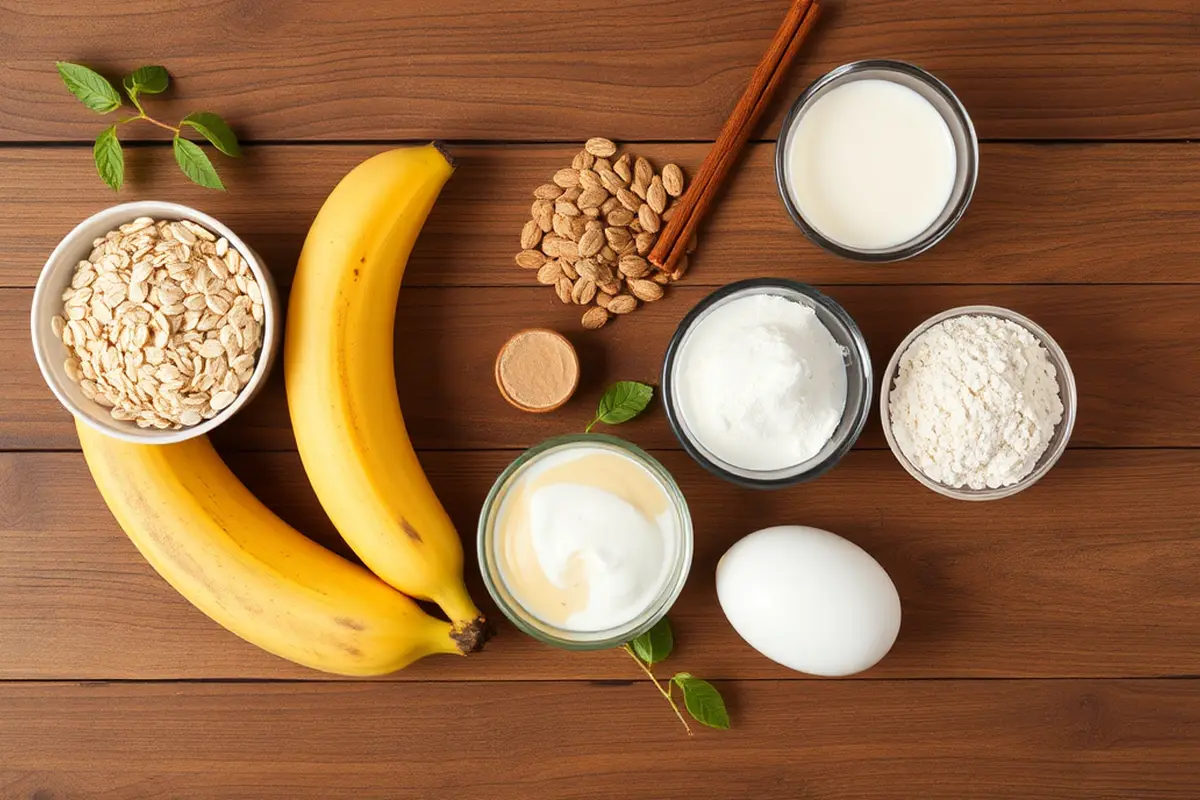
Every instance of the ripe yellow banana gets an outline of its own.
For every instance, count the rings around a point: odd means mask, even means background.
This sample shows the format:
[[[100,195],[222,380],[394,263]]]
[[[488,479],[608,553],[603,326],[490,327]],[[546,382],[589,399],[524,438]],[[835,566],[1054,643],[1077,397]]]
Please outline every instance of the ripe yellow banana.
[[[343,178],[318,212],[304,244],[290,296],[285,344],[285,380],[292,423],[302,461],[318,499],[340,533],[368,567],[387,582],[408,595],[437,603],[450,619],[465,649],[476,649],[487,636],[487,625],[462,584],[463,552],[458,534],[432,489],[413,450],[402,417],[396,387],[394,356],[394,325],[397,299],[407,259],[431,208],[454,168],[449,158],[437,144],[386,151],[363,162]]]
[[[274,654],[314,669],[346,675],[372,675],[390,673],[430,653],[463,653],[449,624],[425,614],[418,605],[368,572],[307,539],[263,506],[229,470],[204,436],[172,445],[140,445],[113,439],[77,423],[82,450],[101,494],[128,537],[161,576],[201,611],[238,636]]]

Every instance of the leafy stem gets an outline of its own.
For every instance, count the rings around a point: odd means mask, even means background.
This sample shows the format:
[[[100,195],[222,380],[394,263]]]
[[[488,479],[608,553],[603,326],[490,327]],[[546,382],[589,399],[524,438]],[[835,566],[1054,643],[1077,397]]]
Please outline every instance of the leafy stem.
[[[136,121],[143,121],[172,133],[173,154],[180,169],[193,182],[208,188],[223,190],[224,186],[206,153],[197,143],[183,137],[182,132],[185,127],[192,129],[210,143],[219,152],[232,157],[240,157],[241,153],[236,136],[226,122],[216,113],[205,111],[196,111],[183,118],[177,127],[148,116],[139,97],[165,92],[170,84],[170,75],[164,66],[142,66],[122,79],[121,88],[138,113],[118,120],[99,134],[93,149],[97,173],[115,192],[121,188],[124,178],[124,162],[123,153],[117,134],[117,127]],[[83,65],[59,61],[55,65],[65,86],[86,107],[99,114],[107,114],[122,108],[124,102],[118,89],[103,76]]]
[[[668,688],[664,689],[661,683],[656,677],[650,667],[637,656],[629,644],[624,644],[621,649],[627,652],[649,678],[660,693],[667,701],[687,732],[688,736],[693,736],[693,731],[672,695],[671,688],[674,684],[668,683]]]

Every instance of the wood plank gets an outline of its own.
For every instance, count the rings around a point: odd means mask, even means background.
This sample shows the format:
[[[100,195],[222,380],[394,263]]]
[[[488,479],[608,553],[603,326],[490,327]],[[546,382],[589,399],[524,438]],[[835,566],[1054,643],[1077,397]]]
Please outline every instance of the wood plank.
[[[662,301],[593,332],[581,331],[577,306],[563,306],[545,286],[517,288],[405,289],[401,294],[396,343],[401,400],[413,439],[420,449],[524,448],[550,435],[579,431],[590,419],[603,387],[616,379],[657,381],[665,348],[680,319],[708,290],[680,285]],[[1194,411],[1200,392],[1200,373],[1174,366],[1193,363],[1200,341],[1200,286],[839,286],[828,290],[857,319],[871,348],[875,370],[880,373],[903,336],[931,314],[952,307],[986,302],[1019,310],[1047,328],[1068,353],[1079,386],[1080,408],[1072,445],[1098,447],[1200,447],[1200,417]],[[77,445],[71,421],[43,383],[30,352],[26,317],[30,290],[0,290],[0,394],[0,449],[74,449]],[[494,388],[494,355],[510,334],[535,324],[566,331],[579,350],[583,366],[581,391],[558,413],[532,416],[509,407]],[[294,447],[279,368],[266,389],[217,438],[241,449],[289,449]],[[659,410],[629,424],[622,432],[645,447],[678,447]],[[886,446],[874,414],[860,445],[875,448]]]
[[[64,0],[6,2],[0,22],[0,140],[92,140],[98,120],[66,94],[52,68],[56,59],[80,60],[115,76],[148,62],[166,64],[178,82],[174,98],[152,102],[165,118],[176,119],[199,107],[218,111],[234,121],[245,137],[256,139],[556,139],[600,133],[626,139],[713,139],[783,16],[784,0],[739,4],[710,0],[615,0],[580,13],[577,4],[497,3],[486,0],[332,3],[303,0],[255,5],[206,1],[133,14],[122,0],[94,1],[85,14]],[[1193,137],[1200,134],[1200,53],[1195,46],[1200,17],[1193,0],[1070,0],[1049,4],[1036,0],[923,0],[898,5],[891,0],[856,0],[832,6],[771,114],[775,119],[805,85],[834,66],[860,58],[884,56],[912,60],[935,72],[960,94],[984,137],[1021,138]],[[120,44],[137,28],[137,57]],[[148,125],[129,134],[157,138]],[[193,31],[221,31],[199,40]]]
[[[656,797],[866,800],[916,796],[930,800],[1193,798],[1200,775],[1200,681],[1124,681],[736,682],[721,686],[733,705],[735,731],[701,731],[690,741],[647,684],[597,685],[552,683],[379,685],[375,684],[0,685],[1,790],[8,797],[169,798],[301,798],[401,796],[408,798],[571,798],[629,797],[633,782]]]
[[[716,601],[712,575],[722,552],[750,530],[782,523],[810,524],[838,532],[870,551],[892,575],[902,598],[905,616],[897,645],[869,677],[905,678],[1027,676],[1143,677],[1200,674],[1200,538],[1200,494],[1194,491],[1200,453],[1185,451],[1072,451],[1040,485],[1000,504],[956,504],[918,486],[886,452],[853,452],[842,466],[812,484],[781,492],[749,495],[706,474],[679,452],[657,453],[689,499],[696,528],[694,562],[689,582],[672,615],[679,647],[670,667],[716,678],[798,678],[754,652],[730,629]],[[6,454],[0,457],[0,642],[0,679],[323,678],[268,655],[216,627],[171,590],[127,542],[103,505],[78,454]],[[467,575],[473,595],[499,625],[499,635],[479,657],[427,659],[392,677],[396,680],[622,679],[635,676],[634,667],[621,653],[570,653],[539,645],[499,619],[480,584],[473,554],[475,525],[485,495],[511,452],[423,454],[430,477],[468,545]],[[230,454],[230,463],[256,494],[287,520],[322,543],[346,551],[314,499],[295,454]]]
[[[1200,147],[1194,144],[1027,145],[997,144],[983,146],[980,181],[970,210],[953,234],[926,255],[898,265],[864,265],[829,256],[806,240],[785,213],[774,182],[773,144],[753,145],[712,218],[707,221],[687,283],[710,286],[760,274],[781,273],[822,284],[887,283],[1194,283],[1199,279],[1193,266],[1200,257],[1200,219],[1193,200],[1200,192]],[[288,284],[309,224],[330,190],[345,172],[384,146],[318,146],[251,146],[242,162],[221,166],[230,190],[226,195],[192,186],[177,173],[168,148],[130,149],[130,182],[119,199],[170,198],[211,212],[240,234],[264,257],[278,279]],[[439,202],[413,255],[406,278],[407,285],[529,285],[533,277],[512,264],[520,228],[528,217],[531,191],[572,158],[574,146],[454,146],[460,168]],[[0,286],[32,287],[47,256],[71,226],[117,199],[93,174],[89,151],[83,148],[2,148],[0,162],[6,190],[0,201]],[[676,160],[693,173],[707,152],[708,144],[641,144],[635,149],[661,165]]]

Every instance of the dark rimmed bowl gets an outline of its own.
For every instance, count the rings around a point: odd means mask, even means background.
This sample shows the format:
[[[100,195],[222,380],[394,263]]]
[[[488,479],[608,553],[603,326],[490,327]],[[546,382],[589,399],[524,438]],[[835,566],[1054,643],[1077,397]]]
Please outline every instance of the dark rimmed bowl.
[[[948,86],[921,68],[907,62],[883,59],[856,61],[839,67],[813,82],[797,99],[783,121],[776,147],[776,180],[779,194],[790,217],[809,240],[830,253],[859,262],[882,263],[904,260],[925,252],[947,236],[964,214],[971,200],[977,180],[979,164],[978,139],[972,122],[965,108]],[[956,155],[955,182],[948,202],[934,222],[919,235],[896,246],[877,250],[852,248],[826,237],[804,219],[787,188],[786,159],[788,140],[800,118],[816,100],[831,90],[848,83],[868,79],[888,80],[914,90],[934,106],[946,123],[954,140]]]
[[[741,281],[722,287],[701,300],[681,321],[667,348],[661,379],[663,405],[672,431],[685,451],[706,470],[734,484],[754,489],[777,489],[815,479],[834,467],[856,442],[866,423],[871,407],[873,374],[869,351],[858,326],[840,304],[809,285],[784,279],[761,278]],[[677,397],[678,385],[674,373],[677,358],[692,329],[713,310],[736,299],[755,294],[777,295],[809,306],[846,352],[847,396],[842,418],[830,439],[815,456],[802,463],[778,470],[750,470],[730,464],[711,453],[693,436],[680,411]]]

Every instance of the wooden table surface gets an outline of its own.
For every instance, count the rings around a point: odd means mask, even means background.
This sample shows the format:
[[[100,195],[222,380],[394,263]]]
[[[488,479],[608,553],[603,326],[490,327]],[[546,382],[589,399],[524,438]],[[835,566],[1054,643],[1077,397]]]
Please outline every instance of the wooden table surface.
[[[532,191],[593,135],[607,135],[654,159],[696,169],[782,16],[785,0],[613,0],[599,4],[519,0],[293,0],[289,2],[0,0],[0,785],[0,798],[810,798],[814,800],[893,798],[1198,798],[1200,791],[1200,145],[1200,8],[1194,0],[853,0],[835,1],[710,222],[685,282],[664,301],[594,333],[511,261]],[[41,262],[71,225],[118,199],[161,198],[192,204],[222,219],[263,255],[285,288],[309,222],[339,176],[386,146],[437,137],[448,141],[462,162],[419,241],[402,291],[396,342],[401,401],[422,461],[469,546],[479,506],[496,473],[526,445],[582,427],[607,381],[656,378],[666,341],[684,312],[711,288],[738,278],[773,274],[823,286],[861,323],[878,372],[905,333],[933,312],[970,302],[1007,306],[1031,316],[1063,344],[1077,375],[1081,406],[1070,450],[1041,484],[995,504],[958,504],[919,487],[888,453],[876,418],[840,468],[810,485],[760,495],[712,479],[679,451],[658,408],[619,432],[655,453],[677,477],[693,508],[697,543],[691,579],[672,614],[679,644],[670,665],[714,680],[729,700],[735,728],[688,738],[622,653],[566,654],[534,643],[506,624],[481,656],[430,658],[382,681],[335,680],[271,657],[220,629],[172,591],[123,537],[89,479],[70,420],[41,381],[28,342],[28,305]],[[773,143],[784,108],[808,82],[838,64],[868,56],[910,59],[942,77],[963,99],[983,140],[980,186],[965,219],[945,242],[912,262],[875,267],[838,261],[808,244],[787,218],[772,183]],[[779,522],[824,526],[866,547],[894,577],[904,605],[903,629],[891,655],[857,680],[811,680],[765,660],[736,637],[715,601],[713,566],[727,547],[750,530]],[[129,184],[116,199],[93,174],[89,146],[102,123],[67,94],[52,69],[55,59],[82,61],[113,75],[161,62],[177,79],[171,94],[149,101],[166,116],[206,107],[230,118],[247,144],[242,162],[219,161],[228,194],[186,185],[155,128],[130,128],[148,144],[129,148]],[[278,374],[260,397],[214,438],[233,468],[270,507],[314,538],[344,552],[300,470]],[[490,381],[493,356],[508,334],[533,322],[567,331],[584,359],[582,391],[558,414],[526,416],[506,406]],[[468,581],[477,600],[487,599],[469,556]]]

